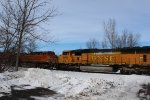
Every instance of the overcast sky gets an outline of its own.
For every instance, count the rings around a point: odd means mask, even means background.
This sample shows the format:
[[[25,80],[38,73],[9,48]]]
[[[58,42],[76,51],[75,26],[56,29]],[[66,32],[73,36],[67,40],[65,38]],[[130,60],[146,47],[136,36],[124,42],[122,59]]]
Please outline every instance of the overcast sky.
[[[53,50],[60,54],[63,50],[74,49],[86,48],[86,41],[87,41],[91,38],[95,38],[99,40],[100,41],[102,41],[103,35],[103,28],[102,23],[110,18],[114,18],[116,21],[117,32],[120,33],[123,29],[127,29],[132,32],[141,34],[141,38],[140,41],[141,45],[150,45],[150,15],[150,0],[53,0],[53,5],[58,8],[58,12],[62,14],[58,16],[51,20],[50,21],[50,25],[49,25],[45,27],[51,30],[51,34],[56,38],[58,42],[54,45],[45,45],[41,47],[41,50]]]

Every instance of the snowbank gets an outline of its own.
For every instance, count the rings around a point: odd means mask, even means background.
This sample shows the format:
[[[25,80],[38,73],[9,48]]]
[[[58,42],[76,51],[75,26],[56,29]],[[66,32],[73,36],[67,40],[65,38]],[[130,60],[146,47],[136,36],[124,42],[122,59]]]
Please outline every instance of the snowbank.
[[[61,99],[59,100],[65,99],[69,100],[67,99],[73,100],[71,99],[78,100],[76,99],[85,100],[98,100],[96,99],[105,100],[138,100],[137,93],[141,87],[142,84],[145,84],[150,83],[150,78],[149,76],[131,75],[120,75],[104,74],[86,73],[74,72],[60,71],[41,69],[37,69],[31,68],[26,71],[10,72],[1,73],[0,76],[0,92],[10,93],[11,91],[11,86],[16,85],[21,87],[17,89],[27,89],[31,88],[40,87],[48,88],[55,91],[63,96],[47,97],[47,99]],[[0,94],[1,97],[4,94]]]

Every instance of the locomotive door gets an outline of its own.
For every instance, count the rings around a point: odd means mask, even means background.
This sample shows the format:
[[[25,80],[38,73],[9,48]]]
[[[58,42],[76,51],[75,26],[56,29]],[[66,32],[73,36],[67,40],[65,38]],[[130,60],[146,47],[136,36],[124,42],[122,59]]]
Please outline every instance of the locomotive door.
[[[143,55],[143,62],[147,62],[147,55]]]
[[[140,64],[147,64],[148,62],[148,55],[144,54],[143,54],[141,55],[140,56]]]
[[[148,62],[148,58],[146,54],[144,54],[143,57],[143,64],[147,64]]]

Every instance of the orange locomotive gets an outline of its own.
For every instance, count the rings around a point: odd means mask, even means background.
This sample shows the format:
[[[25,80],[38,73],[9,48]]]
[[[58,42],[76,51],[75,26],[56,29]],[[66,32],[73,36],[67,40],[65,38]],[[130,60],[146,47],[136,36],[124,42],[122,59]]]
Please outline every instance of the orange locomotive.
[[[44,52],[33,52],[29,54],[22,54],[20,55],[19,60],[20,64],[23,65],[25,64],[26,67],[28,65],[30,67],[35,67],[48,68],[55,65],[57,62],[58,64],[58,59],[54,52],[50,51],[46,51]]]
[[[145,73],[150,72],[150,48],[148,47],[135,47],[137,48],[132,48],[114,49],[81,49],[77,50],[63,51],[62,55],[58,57],[60,58],[58,60],[60,64],[77,65],[98,65],[100,66],[105,65],[109,65],[109,67],[112,67],[114,71],[119,70],[119,68],[122,72],[133,73]],[[81,68],[79,67],[78,67],[79,69]]]

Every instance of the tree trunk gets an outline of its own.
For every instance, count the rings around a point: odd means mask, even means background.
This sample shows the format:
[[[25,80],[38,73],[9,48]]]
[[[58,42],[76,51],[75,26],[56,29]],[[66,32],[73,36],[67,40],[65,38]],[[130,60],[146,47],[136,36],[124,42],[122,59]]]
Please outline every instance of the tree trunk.
[[[20,33],[20,36],[18,46],[17,51],[16,64],[15,70],[18,71],[19,63],[19,59],[21,46],[22,37],[22,33]]]

